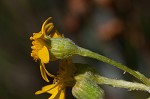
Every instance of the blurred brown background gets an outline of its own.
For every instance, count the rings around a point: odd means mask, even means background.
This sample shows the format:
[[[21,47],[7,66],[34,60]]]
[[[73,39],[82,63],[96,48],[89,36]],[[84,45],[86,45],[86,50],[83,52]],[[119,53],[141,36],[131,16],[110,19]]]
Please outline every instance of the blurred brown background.
[[[34,95],[34,92],[39,89],[43,86],[47,84],[42,79],[40,75],[39,68],[39,64],[34,62],[30,56],[31,48],[30,50],[31,42],[29,39],[33,32],[37,32],[40,31],[42,23],[50,16],[53,17],[52,21],[55,25],[55,27],[58,31],[74,41],[78,45],[84,47],[118,61],[126,65],[135,70],[137,70],[144,74],[148,77],[150,77],[150,10],[150,0],[83,0],[0,0],[0,99],[45,99],[50,95]],[[80,57],[74,57],[74,62],[79,62],[91,64],[94,67],[99,71],[101,75],[112,78],[125,79],[131,81],[138,81],[126,73],[104,63],[94,60],[86,58]],[[125,89],[111,88],[112,87],[102,86],[106,92],[105,99],[146,99],[149,95],[144,92],[132,91],[132,92]],[[55,66],[58,66],[54,63],[50,63],[50,66],[46,66],[51,72],[56,70]],[[74,99],[71,95],[67,94],[67,99]]]

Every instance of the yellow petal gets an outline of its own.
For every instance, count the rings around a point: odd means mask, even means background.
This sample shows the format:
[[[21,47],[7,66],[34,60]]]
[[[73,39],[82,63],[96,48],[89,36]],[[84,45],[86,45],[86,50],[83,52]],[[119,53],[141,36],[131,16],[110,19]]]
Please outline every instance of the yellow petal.
[[[40,50],[38,52],[38,56],[41,60],[41,62],[46,63],[50,62],[49,61],[49,52],[46,46],[45,46]]]
[[[49,84],[51,85],[44,86],[42,89],[42,90],[47,91],[54,89],[57,85],[58,84]]]
[[[55,90],[55,94],[54,92],[51,97],[48,99],[65,99],[65,94],[64,90],[59,90],[59,88],[57,93],[57,95]]]
[[[40,68],[40,70],[42,78],[47,82],[49,82],[48,78],[47,77],[46,73],[41,63]],[[44,64],[43,63],[43,65],[44,65]]]
[[[49,73],[45,67],[45,65],[42,65],[42,66],[44,70],[47,75],[54,78],[55,76]]]
[[[56,30],[54,34],[52,34],[52,38],[60,38],[61,36],[61,34],[57,31]]]
[[[36,92],[35,91],[36,96],[37,94],[41,94],[47,92],[47,91],[52,89],[57,85],[55,84],[50,84],[52,85],[48,85],[41,88],[43,89]]]
[[[65,88],[63,91],[62,89],[60,95],[58,99],[65,99]]]
[[[51,88],[51,90],[47,91],[49,94],[54,94],[57,90],[58,92],[59,88],[58,84],[56,85],[55,83],[55,88]]]
[[[47,92],[53,94],[47,99],[58,99],[60,98],[55,98],[59,95],[59,91],[58,86],[54,88],[51,90]]]
[[[35,92],[36,95],[44,93],[42,90],[40,90],[38,91]]]
[[[30,37],[30,40],[32,40],[40,38],[42,35],[42,33],[40,32],[38,33],[33,33],[33,36]]]
[[[41,32],[42,30],[42,34],[45,34],[45,27],[47,23],[52,17],[50,17],[43,23],[42,28]]]
[[[48,23],[45,27],[46,33],[49,33],[53,28],[54,27],[53,23]]]

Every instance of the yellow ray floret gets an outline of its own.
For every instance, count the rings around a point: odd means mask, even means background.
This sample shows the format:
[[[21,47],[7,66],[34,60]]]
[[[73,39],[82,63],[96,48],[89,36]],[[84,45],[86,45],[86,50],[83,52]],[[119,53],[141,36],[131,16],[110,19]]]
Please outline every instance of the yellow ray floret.
[[[59,68],[60,66],[59,70],[58,74],[59,73],[54,79],[52,84],[42,87],[43,88],[35,93],[36,95],[38,94],[47,93],[52,95],[47,99],[65,99],[65,90],[66,90],[65,88],[69,86],[73,86],[74,84],[74,80],[73,76],[75,71],[75,69],[74,65],[73,65],[71,60],[69,59],[64,59],[66,60],[61,60],[60,63]]]
[[[54,77],[54,75],[51,75],[46,69],[44,64],[49,63],[49,62],[51,59],[49,50],[50,48],[50,40],[47,39],[52,38],[58,38],[62,37],[58,31],[53,32],[55,33],[50,34],[50,33],[54,26],[53,23],[49,23],[49,21],[51,18],[51,17],[47,19],[43,24],[40,32],[36,33],[33,33],[33,36],[30,37],[30,40],[32,40],[32,47],[31,45],[32,50],[31,55],[35,61],[40,60],[41,64],[40,62],[40,68],[42,76],[45,81],[49,82],[48,77],[47,79],[47,75],[51,77]]]
[[[57,84],[49,84],[51,85],[44,86],[42,89],[42,90],[36,92],[35,94],[37,95],[38,94],[46,93],[53,94],[47,99],[65,99],[65,87],[64,89],[61,85]]]
[[[44,63],[48,63],[49,61],[49,52],[46,46],[42,46],[44,47],[40,50],[38,52],[39,59]]]

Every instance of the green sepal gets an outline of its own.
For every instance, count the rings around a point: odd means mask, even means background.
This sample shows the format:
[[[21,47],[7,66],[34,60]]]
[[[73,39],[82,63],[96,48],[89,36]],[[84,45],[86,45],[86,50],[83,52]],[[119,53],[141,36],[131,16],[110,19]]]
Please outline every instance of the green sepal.
[[[56,59],[63,59],[73,56],[75,54],[77,54],[78,50],[77,44],[76,46],[75,43],[71,40],[67,38],[52,38],[50,39],[51,41],[51,46],[50,51],[53,55],[53,57],[54,55]]]
[[[95,73],[93,69],[91,69],[88,65],[80,64],[76,64],[77,70],[75,77],[76,83],[72,89],[72,93],[75,98],[80,99],[103,99],[104,93],[103,89],[101,89],[99,85],[94,81],[94,74],[92,73]]]

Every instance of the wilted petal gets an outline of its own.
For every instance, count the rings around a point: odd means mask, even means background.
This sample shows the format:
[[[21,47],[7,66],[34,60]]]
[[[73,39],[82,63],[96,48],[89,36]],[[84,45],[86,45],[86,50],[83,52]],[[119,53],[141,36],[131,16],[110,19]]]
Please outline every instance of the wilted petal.
[[[47,82],[49,82],[48,78],[47,77],[46,73],[41,63],[40,68],[40,70],[42,78]],[[44,65],[44,64],[43,63],[43,65]]]

